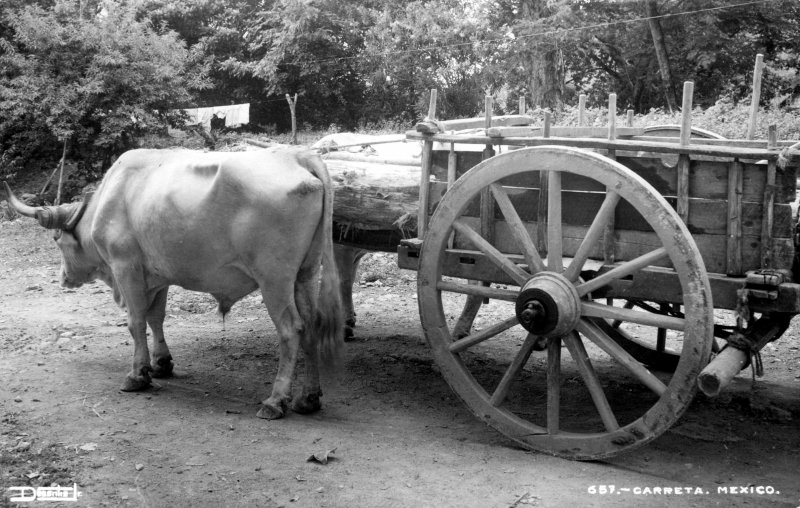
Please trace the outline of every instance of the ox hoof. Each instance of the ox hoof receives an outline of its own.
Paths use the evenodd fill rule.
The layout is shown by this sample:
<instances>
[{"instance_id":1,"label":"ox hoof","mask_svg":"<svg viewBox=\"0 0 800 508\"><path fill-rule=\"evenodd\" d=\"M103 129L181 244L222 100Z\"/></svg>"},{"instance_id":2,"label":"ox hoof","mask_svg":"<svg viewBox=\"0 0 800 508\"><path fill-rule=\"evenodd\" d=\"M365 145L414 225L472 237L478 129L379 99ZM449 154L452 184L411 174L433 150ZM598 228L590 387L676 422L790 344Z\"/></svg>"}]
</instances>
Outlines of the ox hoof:
<instances>
[{"instance_id":1,"label":"ox hoof","mask_svg":"<svg viewBox=\"0 0 800 508\"><path fill-rule=\"evenodd\" d=\"M346 325L344 329L344 341L346 342L350 342L355 340L354 327L349 325Z\"/></svg>"},{"instance_id":2,"label":"ox hoof","mask_svg":"<svg viewBox=\"0 0 800 508\"><path fill-rule=\"evenodd\" d=\"M292 403L292 410L297 413L303 414L307 414L315 412L321 409L320 397L321 393L314 393L310 394L303 394L295 397Z\"/></svg>"},{"instance_id":3,"label":"ox hoof","mask_svg":"<svg viewBox=\"0 0 800 508\"><path fill-rule=\"evenodd\" d=\"M264 419L271 420L279 419L285 417L285 411L279 407L266 403L262 403L262 408L257 412L257 417Z\"/></svg>"},{"instance_id":4,"label":"ox hoof","mask_svg":"<svg viewBox=\"0 0 800 508\"><path fill-rule=\"evenodd\" d=\"M151 383L151 377L147 374L135 376L129 374L126 378L120 390L127 392L140 391L145 389L149 387Z\"/></svg>"},{"instance_id":5,"label":"ox hoof","mask_svg":"<svg viewBox=\"0 0 800 508\"><path fill-rule=\"evenodd\" d=\"M159 378L172 377L174 365L171 356L166 356L155 361L152 365L152 369L151 376L155 378Z\"/></svg>"}]
</instances>

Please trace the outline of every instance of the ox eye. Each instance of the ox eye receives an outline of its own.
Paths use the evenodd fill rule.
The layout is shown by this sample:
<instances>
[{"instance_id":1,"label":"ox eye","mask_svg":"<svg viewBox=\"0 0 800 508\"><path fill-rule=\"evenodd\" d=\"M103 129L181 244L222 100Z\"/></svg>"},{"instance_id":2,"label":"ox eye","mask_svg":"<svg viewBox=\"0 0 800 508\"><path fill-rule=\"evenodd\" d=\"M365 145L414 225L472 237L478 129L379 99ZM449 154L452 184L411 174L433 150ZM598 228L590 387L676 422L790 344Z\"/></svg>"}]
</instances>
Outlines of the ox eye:
<instances>
[{"instance_id":1,"label":"ox eye","mask_svg":"<svg viewBox=\"0 0 800 508\"><path fill-rule=\"evenodd\" d=\"M58 229L59 230L55 230L53 234L53 238L56 242L57 241L61 238L62 234L62 230Z\"/></svg>"}]
</instances>

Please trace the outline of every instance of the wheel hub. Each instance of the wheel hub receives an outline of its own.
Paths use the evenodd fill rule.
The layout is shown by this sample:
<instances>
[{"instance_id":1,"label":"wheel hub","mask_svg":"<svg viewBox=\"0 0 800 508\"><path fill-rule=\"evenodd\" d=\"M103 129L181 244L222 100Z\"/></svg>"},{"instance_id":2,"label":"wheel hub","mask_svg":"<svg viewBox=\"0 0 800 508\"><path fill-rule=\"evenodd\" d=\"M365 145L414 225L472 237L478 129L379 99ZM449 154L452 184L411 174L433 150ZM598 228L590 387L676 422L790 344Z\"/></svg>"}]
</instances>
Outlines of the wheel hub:
<instances>
[{"instance_id":1,"label":"wheel hub","mask_svg":"<svg viewBox=\"0 0 800 508\"><path fill-rule=\"evenodd\" d=\"M532 334L548 338L562 336L573 330L577 324L580 317L580 298L573 284L563 276L554 272L540 272L527 281L521 290L516 302L516 315L523 327Z\"/></svg>"}]
</instances>

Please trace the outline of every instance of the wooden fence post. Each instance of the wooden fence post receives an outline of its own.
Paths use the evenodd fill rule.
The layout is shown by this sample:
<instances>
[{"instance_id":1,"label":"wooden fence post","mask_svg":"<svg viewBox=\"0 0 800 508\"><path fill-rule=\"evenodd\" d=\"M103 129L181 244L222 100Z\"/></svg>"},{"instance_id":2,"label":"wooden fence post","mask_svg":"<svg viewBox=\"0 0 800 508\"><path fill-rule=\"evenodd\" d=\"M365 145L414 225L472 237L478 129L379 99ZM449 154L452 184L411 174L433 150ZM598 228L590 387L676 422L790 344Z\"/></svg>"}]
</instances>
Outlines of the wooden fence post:
<instances>
[{"instance_id":1,"label":"wooden fence post","mask_svg":"<svg viewBox=\"0 0 800 508\"><path fill-rule=\"evenodd\" d=\"M297 136L296 113L297 94L296 92L293 99L287 92L286 99L289 104L291 113L292 135L291 144L297 144Z\"/></svg>"}]
</instances>

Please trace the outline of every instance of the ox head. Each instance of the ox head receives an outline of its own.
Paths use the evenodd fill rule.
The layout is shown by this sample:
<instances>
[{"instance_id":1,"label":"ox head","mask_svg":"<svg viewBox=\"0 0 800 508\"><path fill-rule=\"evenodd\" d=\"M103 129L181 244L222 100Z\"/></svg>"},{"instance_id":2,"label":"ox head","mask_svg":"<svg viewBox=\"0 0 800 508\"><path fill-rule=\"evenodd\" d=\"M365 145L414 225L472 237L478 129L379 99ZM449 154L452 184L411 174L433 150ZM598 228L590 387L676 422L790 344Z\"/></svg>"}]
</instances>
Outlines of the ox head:
<instances>
[{"instance_id":1,"label":"ox head","mask_svg":"<svg viewBox=\"0 0 800 508\"><path fill-rule=\"evenodd\" d=\"M99 266L95 256L89 255L81 241L91 242L90 238L79 238L76 229L86 209L88 200L84 202L63 204L59 206L52 206L32 207L18 199L11 190L8 184L4 182L10 206L18 213L24 216L34 218L44 227L55 231L54 238L62 253L61 280L61 286L72 288L78 287L87 282L95 280L99 275ZM88 236L88 227L85 234Z\"/></svg>"}]
</instances>

